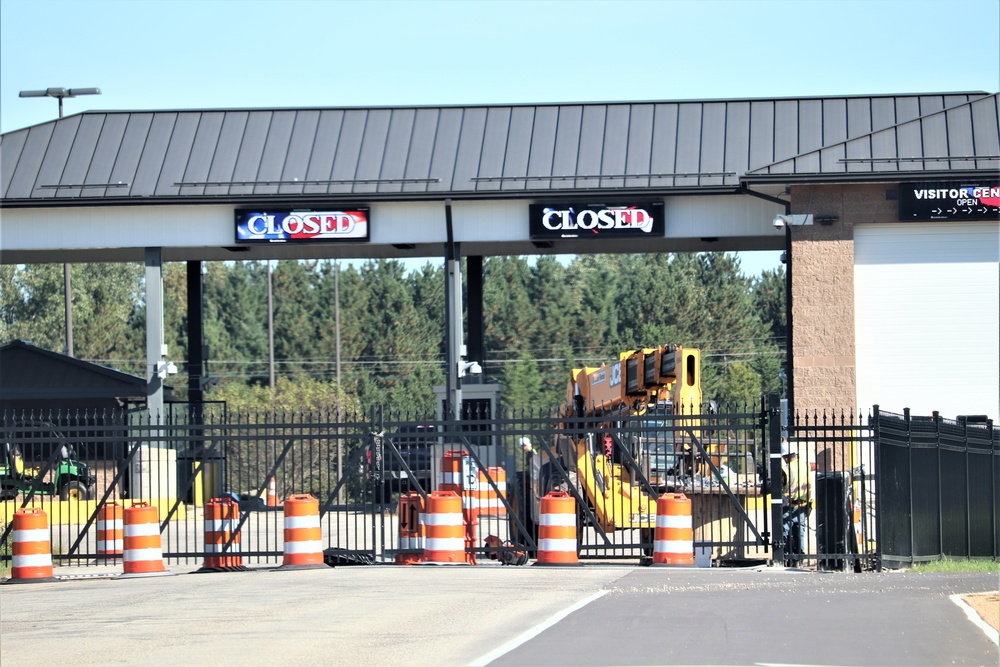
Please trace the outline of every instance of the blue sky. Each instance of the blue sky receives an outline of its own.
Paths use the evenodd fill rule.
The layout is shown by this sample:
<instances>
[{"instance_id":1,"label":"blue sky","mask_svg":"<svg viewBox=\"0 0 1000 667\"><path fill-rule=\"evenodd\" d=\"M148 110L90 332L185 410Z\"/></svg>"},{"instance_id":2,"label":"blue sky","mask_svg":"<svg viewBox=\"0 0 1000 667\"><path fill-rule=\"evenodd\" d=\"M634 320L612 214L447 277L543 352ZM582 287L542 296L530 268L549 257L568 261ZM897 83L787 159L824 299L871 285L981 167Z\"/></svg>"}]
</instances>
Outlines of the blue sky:
<instances>
[{"instance_id":1,"label":"blue sky","mask_svg":"<svg viewBox=\"0 0 1000 667\"><path fill-rule=\"evenodd\" d=\"M0 131L6 132L49 120L58 114L55 99L18 98L18 91L56 87L100 87L102 95L65 100L65 114L91 110L463 104L769 97L962 91L1000 92L1000 0L850 0L578 2L388 2L349 2L242 0L0 0ZM769 266L776 261L776 253L759 253Z\"/></svg>"}]
</instances>

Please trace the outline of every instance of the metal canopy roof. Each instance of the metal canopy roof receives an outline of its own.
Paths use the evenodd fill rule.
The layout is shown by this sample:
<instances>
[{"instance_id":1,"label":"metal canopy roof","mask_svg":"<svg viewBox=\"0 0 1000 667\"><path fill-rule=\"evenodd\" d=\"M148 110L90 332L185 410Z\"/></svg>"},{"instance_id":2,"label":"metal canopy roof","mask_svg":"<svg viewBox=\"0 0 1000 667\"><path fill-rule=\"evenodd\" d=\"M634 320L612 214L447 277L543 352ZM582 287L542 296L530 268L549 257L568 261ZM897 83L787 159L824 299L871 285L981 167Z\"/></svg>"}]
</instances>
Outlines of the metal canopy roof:
<instances>
[{"instance_id":1,"label":"metal canopy roof","mask_svg":"<svg viewBox=\"0 0 1000 667\"><path fill-rule=\"evenodd\" d=\"M1000 164L998 95L977 92L885 96L444 107L139 111L91 111L0 135L0 204L8 207L175 203L512 198L581 193L656 193L733 192L749 182L785 181L894 180L995 172Z\"/></svg>"}]
</instances>

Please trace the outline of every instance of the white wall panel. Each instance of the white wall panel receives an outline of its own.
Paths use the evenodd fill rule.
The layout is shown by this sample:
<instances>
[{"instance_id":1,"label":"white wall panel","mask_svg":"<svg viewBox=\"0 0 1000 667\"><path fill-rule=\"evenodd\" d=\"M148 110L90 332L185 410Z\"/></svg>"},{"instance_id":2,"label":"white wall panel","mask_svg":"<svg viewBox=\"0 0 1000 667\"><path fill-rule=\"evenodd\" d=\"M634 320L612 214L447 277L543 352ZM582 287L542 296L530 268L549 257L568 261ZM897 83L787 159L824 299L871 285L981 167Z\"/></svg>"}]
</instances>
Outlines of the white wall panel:
<instances>
[{"instance_id":1,"label":"white wall panel","mask_svg":"<svg viewBox=\"0 0 1000 667\"><path fill-rule=\"evenodd\" d=\"M855 291L858 406L880 405L883 410L899 412L908 407L916 414L929 414L936 409L946 419L962 414L986 414L996 420L1000 417L1000 223L901 223L878 225L860 225L855 228Z\"/></svg>"}]
</instances>

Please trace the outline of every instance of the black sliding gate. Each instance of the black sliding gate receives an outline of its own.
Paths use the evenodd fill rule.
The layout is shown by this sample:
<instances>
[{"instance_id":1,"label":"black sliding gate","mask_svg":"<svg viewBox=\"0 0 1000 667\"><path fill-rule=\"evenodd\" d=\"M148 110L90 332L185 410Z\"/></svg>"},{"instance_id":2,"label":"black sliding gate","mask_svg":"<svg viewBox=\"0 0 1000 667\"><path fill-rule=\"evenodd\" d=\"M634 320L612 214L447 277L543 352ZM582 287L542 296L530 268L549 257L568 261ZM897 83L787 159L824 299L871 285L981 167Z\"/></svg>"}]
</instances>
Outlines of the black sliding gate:
<instances>
[{"instance_id":1,"label":"black sliding gate","mask_svg":"<svg viewBox=\"0 0 1000 667\"><path fill-rule=\"evenodd\" d=\"M307 493L318 501L326 561L336 565L393 563L413 555L406 540L428 495L442 489L459 490L467 503L466 559L479 562L516 562L521 555L535 556L538 522L536 496L558 489L576 500L579 558L648 562L653 549L656 499L664 494L683 494L691 502L695 564L720 566L770 562L782 536L768 491L780 482L770 479L774 413L754 407L692 415L656 414L577 420L526 411L500 418L470 417L460 422L381 412L365 415L316 414L260 415L228 414L223 405L210 405L193 420L187 407L157 424L140 412L85 414L4 414L0 420L0 442L3 446L0 565L11 560L12 518L18 507L40 507L48 512L54 565L108 564L98 552L97 523L103 507L144 502L158 507L165 563L196 570L205 559L205 509L217 497L239 503L238 553L247 567L281 565L284 547L284 498ZM788 443L811 468L814 505L808 517L802 565L822 569L868 569L880 567L883 548L908 541L919 548L891 558L915 560L941 547L924 548L919 526L900 533L903 507L897 497L901 457L875 445L877 434L897 436L876 412L874 417L822 414L800 415L788 429ZM962 502L942 492L936 526L947 546L964 539L974 555L996 556L998 442L988 436L969 443L961 466L950 449L940 455L948 487L963 464L973 492L988 488L992 503ZM614 506L640 496L650 501L636 528L610 524L628 508ZM906 449L910 490L920 481L919 460L930 455ZM953 537L952 515L969 510L968 529ZM879 476L879 451L894 472ZM911 493L909 504L925 502Z\"/></svg>"}]
</instances>

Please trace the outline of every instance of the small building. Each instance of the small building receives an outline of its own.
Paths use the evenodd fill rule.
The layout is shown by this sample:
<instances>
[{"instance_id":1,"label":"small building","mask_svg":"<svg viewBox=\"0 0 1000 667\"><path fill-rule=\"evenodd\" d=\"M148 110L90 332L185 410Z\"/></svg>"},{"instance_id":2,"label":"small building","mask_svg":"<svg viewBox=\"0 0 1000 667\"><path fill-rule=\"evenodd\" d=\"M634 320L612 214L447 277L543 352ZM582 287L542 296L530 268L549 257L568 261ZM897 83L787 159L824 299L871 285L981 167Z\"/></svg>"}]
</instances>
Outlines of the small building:
<instances>
[{"instance_id":1,"label":"small building","mask_svg":"<svg viewBox=\"0 0 1000 667\"><path fill-rule=\"evenodd\" d=\"M23 411L34 411L36 416L46 418L48 413L55 415L69 415L86 412L92 414L117 412L146 405L147 383L143 378L37 347L25 341L16 340L0 347L0 415L15 419Z\"/></svg>"}]
</instances>

